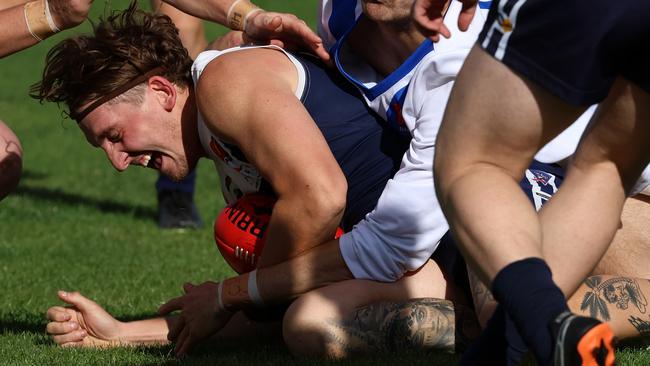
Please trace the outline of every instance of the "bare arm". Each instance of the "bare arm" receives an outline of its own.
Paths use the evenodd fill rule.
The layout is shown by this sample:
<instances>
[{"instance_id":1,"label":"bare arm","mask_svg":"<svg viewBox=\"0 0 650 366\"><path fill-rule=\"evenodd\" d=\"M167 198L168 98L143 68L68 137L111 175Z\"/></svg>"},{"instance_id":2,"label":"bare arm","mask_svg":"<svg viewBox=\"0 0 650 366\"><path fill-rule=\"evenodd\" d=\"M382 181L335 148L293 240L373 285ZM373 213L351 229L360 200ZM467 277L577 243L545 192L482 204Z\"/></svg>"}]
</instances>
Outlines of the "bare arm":
<instances>
[{"instance_id":1,"label":"bare arm","mask_svg":"<svg viewBox=\"0 0 650 366\"><path fill-rule=\"evenodd\" d=\"M340 221L345 205L347 182L319 129L294 93L297 81L296 68L282 52L271 49L253 49L231 53L218 57L207 66L198 83L197 99L199 108L207 123L214 133L237 145L246 157L272 186L277 198L268 228L264 254L261 258L260 266L269 265L294 256L309 248L314 247L332 238Z\"/></svg>"},{"instance_id":2,"label":"bare arm","mask_svg":"<svg viewBox=\"0 0 650 366\"><path fill-rule=\"evenodd\" d=\"M66 307L55 306L48 309L47 314L48 323L46 329L55 343L65 347L91 347L106 348L110 347L161 344L168 343L167 336L169 328L175 323L177 317L158 317L149 319L126 322L119 321L107 312L98 304L77 292L70 292L58 291L58 298L70 305Z\"/></svg>"},{"instance_id":3,"label":"bare arm","mask_svg":"<svg viewBox=\"0 0 650 366\"><path fill-rule=\"evenodd\" d=\"M32 34L28 27L25 14L25 4L28 1L22 1L17 5L0 11L0 45L0 58L29 47L39 42L38 37L42 39L54 33L54 31L50 29L44 14L41 17L39 9L44 9L45 3L43 0L36 0L28 3L39 3L34 9L34 16L29 16ZM91 6L92 0L49 0L48 3L52 21L58 29L63 30L76 26L86 19Z\"/></svg>"},{"instance_id":4,"label":"bare arm","mask_svg":"<svg viewBox=\"0 0 650 366\"><path fill-rule=\"evenodd\" d=\"M286 302L312 289L353 277L340 254L338 242L329 240L333 235L344 207L346 186L345 178L318 128L294 94L296 74L295 69L283 53L274 50L259 49L236 52L219 57L206 68L197 86L197 101L202 115L215 134L238 145L246 156L272 185L278 197L268 229L262 266L257 273L260 293L266 303ZM218 283L207 282L198 286L186 285L184 296L171 300L159 309L163 314L182 309L183 323L170 331L170 339L177 343L176 352L185 353L196 342L209 336L226 324L230 312L248 307L251 303L248 285L249 273L226 280L223 284L223 303L228 310L219 307L217 301ZM291 261L278 262L294 257ZM251 60L259 65L250 64Z\"/></svg>"},{"instance_id":5,"label":"bare arm","mask_svg":"<svg viewBox=\"0 0 650 366\"><path fill-rule=\"evenodd\" d=\"M252 12L245 20L245 24L238 28L234 28L228 24L228 13L235 0L208 0L199 2L194 0L163 0L182 11L202 19L219 23L232 29L245 31L244 42L249 43L270 43L294 49L301 48L310 50L326 62L330 62L330 57L321 40L309 27L305 22L292 14L264 11Z\"/></svg>"}]
</instances>

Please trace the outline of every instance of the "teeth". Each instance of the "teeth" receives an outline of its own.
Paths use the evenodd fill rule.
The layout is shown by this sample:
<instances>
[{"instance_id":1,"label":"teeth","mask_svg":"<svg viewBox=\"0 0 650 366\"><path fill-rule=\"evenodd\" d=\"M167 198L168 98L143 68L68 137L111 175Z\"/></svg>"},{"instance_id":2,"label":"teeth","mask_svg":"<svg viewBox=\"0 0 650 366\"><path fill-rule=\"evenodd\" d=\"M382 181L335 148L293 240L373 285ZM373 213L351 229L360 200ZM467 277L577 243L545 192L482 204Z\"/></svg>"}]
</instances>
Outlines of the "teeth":
<instances>
[{"instance_id":1,"label":"teeth","mask_svg":"<svg viewBox=\"0 0 650 366\"><path fill-rule=\"evenodd\" d=\"M144 155L140 161L141 165L145 167L147 167L151 159L151 154L146 154L148 155Z\"/></svg>"}]
</instances>

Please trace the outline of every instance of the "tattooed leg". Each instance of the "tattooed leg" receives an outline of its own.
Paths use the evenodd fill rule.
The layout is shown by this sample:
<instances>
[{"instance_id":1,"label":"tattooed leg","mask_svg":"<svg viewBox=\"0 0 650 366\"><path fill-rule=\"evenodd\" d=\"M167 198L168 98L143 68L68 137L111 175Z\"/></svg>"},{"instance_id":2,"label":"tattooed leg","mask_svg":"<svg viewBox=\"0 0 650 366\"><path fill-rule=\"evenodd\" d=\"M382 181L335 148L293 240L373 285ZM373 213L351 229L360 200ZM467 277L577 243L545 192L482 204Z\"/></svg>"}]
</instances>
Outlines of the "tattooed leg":
<instances>
[{"instance_id":1,"label":"tattooed leg","mask_svg":"<svg viewBox=\"0 0 650 366\"><path fill-rule=\"evenodd\" d=\"M451 301L441 300L448 293L453 293L447 285L435 262L430 261L425 267L415 274L405 277L394 283L384 283L362 280L343 281L305 294L294 302L285 315L283 326L284 338L290 350L295 354L341 358L354 354L382 350L434 348L453 350L455 346L464 346L467 338L477 335L478 327L473 312L462 305L452 306Z\"/></svg>"},{"instance_id":2,"label":"tattooed leg","mask_svg":"<svg viewBox=\"0 0 650 366\"><path fill-rule=\"evenodd\" d=\"M569 300L569 306L573 312L597 318L608 322L619 339L650 335L650 311L648 311L648 296L650 296L650 280L619 276L602 275L588 277Z\"/></svg>"},{"instance_id":3,"label":"tattooed leg","mask_svg":"<svg viewBox=\"0 0 650 366\"><path fill-rule=\"evenodd\" d=\"M479 329L478 325L471 309L461 305L455 309L451 301L447 300L428 298L410 300L405 302L383 302L371 304L356 311L348 318L340 319L332 318L327 320L329 327L328 348L343 354L366 353L374 351L387 351L436 349L451 352L458 350L464 350L469 341L478 335Z\"/></svg>"},{"instance_id":4,"label":"tattooed leg","mask_svg":"<svg viewBox=\"0 0 650 366\"><path fill-rule=\"evenodd\" d=\"M488 321L494 312L497 306L497 303L488 287L484 284L472 270L467 266L469 281L476 315L481 328L485 327Z\"/></svg>"}]
</instances>

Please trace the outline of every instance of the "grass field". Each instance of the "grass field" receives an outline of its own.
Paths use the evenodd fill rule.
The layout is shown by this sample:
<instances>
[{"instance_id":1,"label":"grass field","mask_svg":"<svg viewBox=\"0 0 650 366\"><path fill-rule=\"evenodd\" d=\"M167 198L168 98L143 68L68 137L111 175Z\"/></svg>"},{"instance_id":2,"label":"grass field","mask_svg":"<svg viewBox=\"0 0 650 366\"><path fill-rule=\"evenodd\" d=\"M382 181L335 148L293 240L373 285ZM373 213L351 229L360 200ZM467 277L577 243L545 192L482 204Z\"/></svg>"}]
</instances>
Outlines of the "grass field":
<instances>
[{"instance_id":1,"label":"grass field","mask_svg":"<svg viewBox=\"0 0 650 366\"><path fill-rule=\"evenodd\" d=\"M0 204L0 365L67 365L74 364L147 365L170 364L206 365L297 364L386 365L453 364L457 358L444 354L383 354L341 362L332 362L291 357L279 341L273 344L219 345L204 346L186 358L178 359L170 355L170 347L134 348L107 350L79 350L61 349L50 342L44 331L46 308L58 303L56 289L78 290L102 304L119 319L135 319L153 315L162 301L180 294L180 286L185 281L199 282L210 279L218 280L233 273L218 254L213 243L211 222L223 204L212 164L204 160L198 167L197 204L206 224L202 230L182 232L159 230L156 224L155 171L133 168L121 174L112 169L102 152L89 146L74 123L63 119L57 105L41 105L27 96L28 86L40 79L45 53L54 44L74 32L88 31L88 23L76 29L67 31L21 53L0 60L0 118L9 124L21 139L24 150L24 175L17 191ZM262 7L295 12L313 24L316 12L316 0L258 1ZM621 365L650 365L650 351L627 350L620 353ZM92 19L107 9L123 9L128 1L94 1ZM223 28L210 25L207 30L210 38L223 32Z\"/></svg>"}]
</instances>

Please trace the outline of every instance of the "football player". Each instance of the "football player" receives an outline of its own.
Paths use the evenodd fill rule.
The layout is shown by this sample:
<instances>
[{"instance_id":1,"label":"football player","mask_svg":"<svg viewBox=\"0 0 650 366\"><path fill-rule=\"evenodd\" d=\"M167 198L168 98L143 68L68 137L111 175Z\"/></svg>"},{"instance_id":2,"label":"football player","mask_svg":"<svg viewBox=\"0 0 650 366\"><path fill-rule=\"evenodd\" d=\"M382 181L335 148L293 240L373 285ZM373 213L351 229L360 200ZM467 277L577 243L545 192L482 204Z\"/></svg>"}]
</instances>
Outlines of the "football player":
<instances>
[{"instance_id":1,"label":"football player","mask_svg":"<svg viewBox=\"0 0 650 366\"><path fill-rule=\"evenodd\" d=\"M469 364L478 363L504 344L525 343L530 346L539 364L614 364L613 335L608 326L593 318L574 316L565 301L603 256L619 226L620 216L626 197L649 161L650 75L646 66L649 60L644 50L649 33L650 7L633 2L575 1L564 3L549 1L507 1L495 0L478 41L469 55L449 103L439 135L439 152L435 162L438 194L465 256L483 282L490 286L501 306L482 339L465 360ZM531 210L515 185L538 149L565 128L590 105L601 103L570 164L564 188L540 215ZM417 0L415 13L421 23L438 37L443 1ZM477 8L477 0L462 0L467 22ZM491 206L494 213L480 220L486 205ZM510 336L516 327L522 339Z\"/></svg>"},{"instance_id":2,"label":"football player","mask_svg":"<svg viewBox=\"0 0 650 366\"><path fill-rule=\"evenodd\" d=\"M403 277L394 284L359 280L341 282L354 277L347 267L347 263L341 256L337 242L331 242L325 245L320 245L291 260L273 266L262 268L252 273L226 280L221 284L209 282L199 286L186 285L187 296L174 300L163 309L167 311L179 307L183 307L184 320L174 324L170 336L179 341L178 350L183 353L196 339L188 338L184 327L190 323L198 322L207 327L204 334L199 334L199 339L213 333L222 325L204 322L200 319L221 319L229 314L227 309L240 309L248 306L252 303L281 302L297 297L312 289L335 282L337 283L303 296L290 309L289 316L285 318L286 339L294 352L321 354L333 356L343 356L350 352L350 345L354 344L357 349L369 349L373 347L385 347L386 342L374 342L370 339L351 338L352 327L337 326L328 317L332 314L354 314L350 319L365 319L362 315L375 314L366 310L372 309L363 305L382 299L377 298L377 293L381 294L384 300L403 301L400 294L390 292L390 288L399 289L403 284L419 291L412 276ZM428 284L429 296L445 297L446 281L434 276ZM453 319L453 309L447 305L443 308L432 306L430 300L425 308L435 310L438 316L444 315L449 319ZM413 340L433 340L435 344L453 344L448 337L444 337L446 342L438 343L440 331L429 329L433 337L421 337L419 332ZM343 343L335 344L323 342L324 336L334 328L342 337L331 337L327 339L342 339ZM442 74L439 81L443 82L442 96L449 86L444 81L453 79L453 71L448 74ZM239 166L237 162L230 159L221 159L226 166L235 169ZM364 334L373 334L370 329L371 322L364 322L355 326L364 327ZM223 146L219 145L214 148L216 155L229 156L222 152ZM437 241L431 240L425 250L432 251L436 247ZM329 303L329 311L318 312L322 317L314 318L314 309L325 310ZM408 271L407 267L398 267L396 278ZM368 270L381 272L388 269L370 265ZM423 169L417 169L423 174L431 174L424 160ZM429 267L426 266L414 276L427 273ZM401 227L393 225L393 234L399 233ZM435 113L430 122L435 133ZM213 300L221 296L223 308L219 308L220 303ZM404 305L392 303L392 311ZM539 176L531 176L530 181L539 182ZM416 119L410 119L407 125L414 126ZM310 330L313 337L305 337L306 330ZM418 234L408 230L403 230L406 235ZM341 294L355 293L355 297L346 297ZM380 337L387 333L378 331L374 335ZM433 224L444 226L444 222L437 221ZM428 61L435 58L424 53ZM419 140L417 138L410 142L417 145ZM423 135L431 139L430 131ZM452 69L458 62L447 65ZM412 93L419 93L418 88L414 88ZM424 262L427 263L428 257L424 253ZM405 338L399 338L393 341L400 342ZM404 213L408 215L413 215L412 211ZM150 157L145 157L146 161L151 161ZM214 311L219 316L213 318ZM435 319L427 316L425 320ZM407 160L414 155L407 155ZM238 287L243 291L235 291ZM454 324L453 320L446 324ZM451 335L448 331L443 334ZM460 48L458 54L463 52ZM349 301L342 302L344 298Z\"/></svg>"},{"instance_id":3,"label":"football player","mask_svg":"<svg viewBox=\"0 0 650 366\"><path fill-rule=\"evenodd\" d=\"M335 70L328 70L311 55L290 55L278 48L251 47L201 53L193 66L168 19L144 13L132 8L98 24L95 36L72 38L61 43L51 52L43 81L35 91L42 99L64 101L90 143L103 149L116 169L121 171L134 164L149 167L175 178L183 178L202 156L212 158L219 172L222 190L227 201L232 202L247 192L267 192L277 197L267 232L266 247L259 263L260 271L274 268L275 274L259 276L260 280L277 281L276 299L263 293L243 307L234 306L230 299L238 294L237 287L255 294L257 271L227 279L227 284L211 282L195 287L188 284L184 288L214 293L209 304L191 301L199 311L213 311L213 305L223 306L197 339L177 339L177 351L184 354L193 343L214 333L231 320L241 319L239 310L261 304L285 303L312 288L303 286L303 281L324 281L313 274L343 278L352 278L345 266L331 273L316 269L312 256L297 264L284 261L330 240L339 224L348 231L374 207L388 180L398 168L407 145L401 136L385 126L367 107L354 88L340 78ZM334 304L343 314L349 314L359 307L379 300L404 301L413 298L442 298L446 293L441 270L432 262L402 280L391 283L357 281L335 289L350 294ZM175 337L186 320L180 316L165 319L147 322L159 326L154 333L159 341ZM56 338L62 343L82 344L89 339L77 332ZM50 326L51 333L59 335L60 329L69 330L71 318L61 319L53 315L50 319L64 322L63 328ZM302 313L290 311L284 322L299 324ZM340 258L337 247L329 245L327 255ZM84 64L87 73L75 73L81 69L70 62ZM148 48L142 45L142 36L151 41ZM93 68L91 64L109 66L101 70ZM445 346L450 343L449 337L444 337Z\"/></svg>"}]
</instances>

